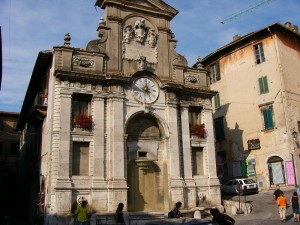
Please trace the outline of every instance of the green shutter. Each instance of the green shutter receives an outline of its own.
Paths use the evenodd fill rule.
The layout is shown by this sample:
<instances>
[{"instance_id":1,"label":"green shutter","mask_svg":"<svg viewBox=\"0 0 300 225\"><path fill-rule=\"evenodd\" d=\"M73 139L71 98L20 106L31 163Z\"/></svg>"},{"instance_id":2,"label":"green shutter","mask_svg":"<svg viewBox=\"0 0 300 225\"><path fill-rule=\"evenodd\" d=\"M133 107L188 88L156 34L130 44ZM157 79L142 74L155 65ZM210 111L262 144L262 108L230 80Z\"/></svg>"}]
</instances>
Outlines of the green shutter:
<instances>
[{"instance_id":1,"label":"green shutter","mask_svg":"<svg viewBox=\"0 0 300 225\"><path fill-rule=\"evenodd\" d=\"M264 109L263 112L264 117L265 129L269 129L274 128L273 116L272 109Z\"/></svg>"},{"instance_id":2,"label":"green shutter","mask_svg":"<svg viewBox=\"0 0 300 225\"><path fill-rule=\"evenodd\" d=\"M267 77L265 75L263 78L262 76L264 88L264 93L265 93L269 92L268 85Z\"/></svg>"},{"instance_id":3,"label":"green shutter","mask_svg":"<svg viewBox=\"0 0 300 225\"><path fill-rule=\"evenodd\" d=\"M262 78L259 78L259 82L260 92L261 95L263 92L263 83Z\"/></svg>"},{"instance_id":4,"label":"green shutter","mask_svg":"<svg viewBox=\"0 0 300 225\"><path fill-rule=\"evenodd\" d=\"M260 93L261 94L267 93L269 92L268 85L267 77L265 76L261 77L260 77L258 81L259 81Z\"/></svg>"},{"instance_id":5,"label":"green shutter","mask_svg":"<svg viewBox=\"0 0 300 225\"><path fill-rule=\"evenodd\" d=\"M220 98L219 93L217 93L214 98L215 102L215 107L216 109L220 107Z\"/></svg>"}]
</instances>

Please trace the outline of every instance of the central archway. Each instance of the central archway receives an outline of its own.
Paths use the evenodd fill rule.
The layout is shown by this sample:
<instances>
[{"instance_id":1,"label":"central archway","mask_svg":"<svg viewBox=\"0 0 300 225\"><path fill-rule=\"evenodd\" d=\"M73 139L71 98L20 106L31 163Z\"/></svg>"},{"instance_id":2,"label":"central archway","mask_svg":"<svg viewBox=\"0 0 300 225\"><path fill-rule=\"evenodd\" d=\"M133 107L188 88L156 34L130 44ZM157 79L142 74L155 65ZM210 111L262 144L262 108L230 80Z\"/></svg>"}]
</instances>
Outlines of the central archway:
<instances>
[{"instance_id":1,"label":"central archway","mask_svg":"<svg viewBox=\"0 0 300 225\"><path fill-rule=\"evenodd\" d=\"M128 192L128 211L136 212L139 211L164 211L168 206L168 177L167 168L165 140L163 137L164 130L159 125L157 118L150 114L138 113L131 118L128 122L126 130L127 138L126 145L127 155L127 180L129 189Z\"/></svg>"}]
</instances>

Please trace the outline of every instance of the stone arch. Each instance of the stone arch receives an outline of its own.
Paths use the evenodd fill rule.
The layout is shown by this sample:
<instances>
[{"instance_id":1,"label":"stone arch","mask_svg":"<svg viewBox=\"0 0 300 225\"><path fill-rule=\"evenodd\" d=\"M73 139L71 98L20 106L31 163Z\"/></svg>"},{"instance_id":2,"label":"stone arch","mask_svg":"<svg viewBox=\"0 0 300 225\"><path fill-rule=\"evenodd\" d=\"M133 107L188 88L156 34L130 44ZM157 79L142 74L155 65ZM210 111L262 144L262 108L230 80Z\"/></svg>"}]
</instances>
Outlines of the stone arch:
<instances>
[{"instance_id":1,"label":"stone arch","mask_svg":"<svg viewBox=\"0 0 300 225\"><path fill-rule=\"evenodd\" d=\"M154 118L157 120L158 126L162 136L162 138L166 139L169 138L169 129L167 123L158 115L154 113L150 112L148 113L146 113L148 116L152 116L153 120ZM145 112L146 111L142 110L138 109L133 111L129 114L126 116L124 125L124 129L126 136L127 134L126 132L128 128L128 125L133 118L139 115L141 115L145 114Z\"/></svg>"},{"instance_id":2,"label":"stone arch","mask_svg":"<svg viewBox=\"0 0 300 225\"><path fill-rule=\"evenodd\" d=\"M127 168L126 175L127 183L129 188L128 193L128 211L158 211L167 210L166 206L168 205L168 175L166 163L166 133L168 133L164 122L156 115L152 113L146 113L142 111L136 111L128 117L125 124L126 142L125 153Z\"/></svg>"}]
</instances>

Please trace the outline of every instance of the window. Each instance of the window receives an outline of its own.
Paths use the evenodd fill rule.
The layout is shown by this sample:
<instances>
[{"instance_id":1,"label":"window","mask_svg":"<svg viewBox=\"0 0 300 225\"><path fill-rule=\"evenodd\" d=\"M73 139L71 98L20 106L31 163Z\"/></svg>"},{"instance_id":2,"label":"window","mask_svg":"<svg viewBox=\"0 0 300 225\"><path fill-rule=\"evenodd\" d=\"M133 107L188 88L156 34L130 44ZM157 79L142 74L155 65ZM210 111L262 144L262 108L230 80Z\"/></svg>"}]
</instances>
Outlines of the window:
<instances>
[{"instance_id":1,"label":"window","mask_svg":"<svg viewBox=\"0 0 300 225\"><path fill-rule=\"evenodd\" d=\"M89 95L79 94L75 94L73 95L72 106L72 115L73 127L75 127L79 124L76 124L75 117L79 116L80 114L80 118L82 115L84 118L89 119L90 114L91 102L91 96Z\"/></svg>"},{"instance_id":2,"label":"window","mask_svg":"<svg viewBox=\"0 0 300 225\"><path fill-rule=\"evenodd\" d=\"M259 81L260 93L261 94L268 93L269 91L267 77L265 76L261 77L260 77L258 81Z\"/></svg>"},{"instance_id":3,"label":"window","mask_svg":"<svg viewBox=\"0 0 300 225\"><path fill-rule=\"evenodd\" d=\"M193 147L192 149L193 171L193 175L204 175L203 158L203 148L199 147Z\"/></svg>"},{"instance_id":4,"label":"window","mask_svg":"<svg viewBox=\"0 0 300 225\"><path fill-rule=\"evenodd\" d=\"M73 101L72 110L73 116L78 115L89 115L90 102L90 98L87 96L79 96L75 95L73 99Z\"/></svg>"},{"instance_id":5,"label":"window","mask_svg":"<svg viewBox=\"0 0 300 225\"><path fill-rule=\"evenodd\" d=\"M221 118L214 119L215 136L216 141L220 141L225 140L225 135L224 126L223 117L219 117Z\"/></svg>"},{"instance_id":6,"label":"window","mask_svg":"<svg viewBox=\"0 0 300 225\"><path fill-rule=\"evenodd\" d=\"M189 111L189 122L190 126L196 125L200 125L201 123L201 108L190 108Z\"/></svg>"},{"instance_id":7,"label":"window","mask_svg":"<svg viewBox=\"0 0 300 225\"><path fill-rule=\"evenodd\" d=\"M218 92L214 97L214 103L215 109L217 109L221 106L220 99L220 95Z\"/></svg>"},{"instance_id":8,"label":"window","mask_svg":"<svg viewBox=\"0 0 300 225\"><path fill-rule=\"evenodd\" d=\"M89 143L87 142L73 142L73 146L72 165L72 175L83 175L88 176L89 174Z\"/></svg>"},{"instance_id":9,"label":"window","mask_svg":"<svg viewBox=\"0 0 300 225\"><path fill-rule=\"evenodd\" d=\"M259 64L265 61L264 51L263 49L263 45L264 44L260 43L256 45L254 45L255 56L256 58L256 63Z\"/></svg>"},{"instance_id":10,"label":"window","mask_svg":"<svg viewBox=\"0 0 300 225\"><path fill-rule=\"evenodd\" d=\"M219 62L214 63L216 64L211 65L211 83L213 83L221 79L220 74L220 69Z\"/></svg>"},{"instance_id":11,"label":"window","mask_svg":"<svg viewBox=\"0 0 300 225\"><path fill-rule=\"evenodd\" d=\"M206 132L205 128L205 124L201 123L201 112L202 108L196 107L191 107L189 110L189 123L190 135L194 136L198 136L200 138L205 138Z\"/></svg>"},{"instance_id":12,"label":"window","mask_svg":"<svg viewBox=\"0 0 300 225\"><path fill-rule=\"evenodd\" d=\"M266 130L269 129L273 129L274 127L273 110L273 109L272 105L267 105L260 107L260 109L262 114L263 120L263 121L264 128L262 128Z\"/></svg>"}]
</instances>

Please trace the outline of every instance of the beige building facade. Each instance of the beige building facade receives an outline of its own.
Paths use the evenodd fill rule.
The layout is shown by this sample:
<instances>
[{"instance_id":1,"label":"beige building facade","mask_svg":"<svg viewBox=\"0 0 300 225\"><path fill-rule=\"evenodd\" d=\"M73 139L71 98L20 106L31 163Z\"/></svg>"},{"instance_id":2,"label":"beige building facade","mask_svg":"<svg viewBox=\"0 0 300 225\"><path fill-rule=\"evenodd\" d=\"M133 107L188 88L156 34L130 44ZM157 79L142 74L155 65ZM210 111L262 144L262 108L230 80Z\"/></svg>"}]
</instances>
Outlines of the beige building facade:
<instances>
[{"instance_id":1,"label":"beige building facade","mask_svg":"<svg viewBox=\"0 0 300 225\"><path fill-rule=\"evenodd\" d=\"M256 180L260 188L266 188L276 185L296 185L300 183L299 140L291 135L299 133L300 109L300 37L298 31L298 27L288 22L284 25L276 23L244 36L235 36L232 42L207 56L203 59L202 64L211 71L211 89L219 92L214 98L214 120L216 139L216 148L218 175L223 182L233 177L250 177Z\"/></svg>"},{"instance_id":2,"label":"beige building facade","mask_svg":"<svg viewBox=\"0 0 300 225\"><path fill-rule=\"evenodd\" d=\"M209 72L200 65L196 68L188 68L186 59L175 51L177 41L170 29L170 22L179 11L160 0L143 1L97 0L96 5L105 11L105 17L99 20L98 39L90 41L85 48L72 47L69 34L65 36L64 46L56 46L50 51L44 51L39 54L25 98L18 127L25 136L39 131L42 137L40 144L41 155L39 196L43 195L39 204L44 206L45 224L64 224L74 210L78 202L83 199L88 200L90 212L94 216L114 212L119 202L123 202L130 219L134 218L135 212L156 212L163 215L178 201L183 202L183 209L189 210L200 207L202 203L219 207L221 203L220 186L216 171L212 99L216 92L210 90ZM32 114L42 122L37 125L27 118ZM27 146L25 140L21 146Z\"/></svg>"}]
</instances>

